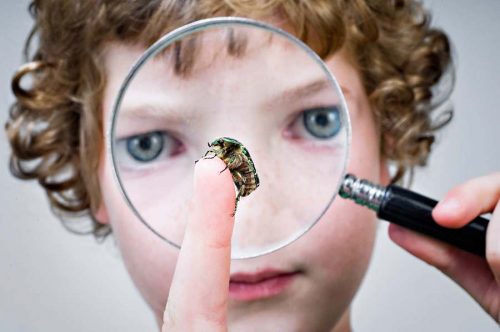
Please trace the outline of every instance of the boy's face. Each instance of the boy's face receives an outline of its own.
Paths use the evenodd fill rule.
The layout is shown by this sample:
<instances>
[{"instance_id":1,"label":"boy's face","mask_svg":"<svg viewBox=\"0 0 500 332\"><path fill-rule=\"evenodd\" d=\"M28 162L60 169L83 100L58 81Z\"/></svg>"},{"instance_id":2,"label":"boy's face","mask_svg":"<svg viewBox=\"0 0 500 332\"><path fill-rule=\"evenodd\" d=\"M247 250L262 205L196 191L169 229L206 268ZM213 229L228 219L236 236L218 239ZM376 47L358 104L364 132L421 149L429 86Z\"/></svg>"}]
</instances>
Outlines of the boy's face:
<instances>
[{"instance_id":1,"label":"boy's face","mask_svg":"<svg viewBox=\"0 0 500 332\"><path fill-rule=\"evenodd\" d=\"M272 112L260 112L264 105L277 105L274 96L286 95L282 85L265 76L255 56L243 56L235 60L219 54L194 74L183 77L171 74L171 62L159 61L150 62L134 83L132 96L124 101L129 110L156 109L163 103L176 110L180 102L185 110L196 110L201 104L204 109L232 112L238 122L193 115L189 121L192 133L182 127L172 114L168 121L130 116L117 125L117 134L124 144L118 144L117 155L125 164L124 174L130 174L130 185L144 203L141 212L176 220L176 224L183 225L187 207L183 195L189 197L191 177L184 175L192 171L192 162L203 154L195 147L219 136L243 137L252 144L252 151L265 151L272 144L276 149L274 155L281 154L288 158L277 158L271 166L279 168L284 177L295 178L293 167L280 167L279 161L288 159L298 150L302 155L310 153L312 158L302 158L300 167L309 167L308 160L331 161L332 147L314 144L315 127L303 128L304 124L293 105L283 108L272 106ZM346 311L367 267L373 244L376 225L374 213L337 198L314 228L296 242L274 253L253 259L232 261L231 269L229 328L252 330L256 326L282 330L324 330L332 327ZM161 320L175 266L178 250L168 245L151 232L136 218L123 199L113 176L110 155L102 154L99 177L103 196L103 205L97 216L101 221L110 223L126 265L136 285L153 309L157 318ZM379 156L380 138L359 75L343 53L339 52L325 61L342 87L349 108L353 134L348 171L374 181L386 181L386 170ZM118 44L110 44L105 54L107 81L104 97L103 113L106 130L118 90L129 69L144 50L140 48ZM240 213L247 219L258 220L265 216L270 220L289 206L301 211L310 197L310 192L295 191L297 196L271 195L277 199L263 199L251 208ZM290 91L303 80L309 80L306 60L290 50L277 44L271 45L274 51L265 53L266 60L279 66L285 60L294 65L286 68ZM134 145L127 138L135 135L162 132L161 141L168 154L160 153L162 160L139 144ZM161 180L171 191L155 190L153 172L160 167L169 168ZM250 72L264 75L256 82L244 82ZM318 90L309 103L314 106L314 102L328 97ZM149 149L156 138L150 136L145 147ZM182 234L182 228L172 230L172 234ZM137 159L148 159L147 166ZM324 128L319 128L319 134L325 134Z\"/></svg>"}]
</instances>

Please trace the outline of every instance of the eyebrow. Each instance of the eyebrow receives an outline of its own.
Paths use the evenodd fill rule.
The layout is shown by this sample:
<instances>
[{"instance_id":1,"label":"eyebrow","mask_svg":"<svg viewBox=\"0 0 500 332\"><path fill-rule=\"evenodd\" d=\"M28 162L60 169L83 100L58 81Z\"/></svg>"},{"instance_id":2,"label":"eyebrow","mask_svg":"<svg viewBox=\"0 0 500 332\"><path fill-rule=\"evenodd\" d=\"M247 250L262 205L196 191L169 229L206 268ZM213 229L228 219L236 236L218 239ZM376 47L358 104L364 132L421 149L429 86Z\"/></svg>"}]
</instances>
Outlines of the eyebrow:
<instances>
[{"instance_id":1,"label":"eyebrow","mask_svg":"<svg viewBox=\"0 0 500 332\"><path fill-rule=\"evenodd\" d=\"M147 102L137 102L135 101L121 106L120 111L121 116L130 120L142 119L147 118L159 120L166 119L171 123L181 124L186 122L186 119L192 118L194 114L184 109L180 110L174 107L148 100ZM274 99L281 100L298 100L315 94L326 89L332 89L333 87L331 81L325 78L321 78L305 84L293 87L290 89L283 91ZM351 95L351 92L344 86L340 86L341 89L344 95Z\"/></svg>"},{"instance_id":2,"label":"eyebrow","mask_svg":"<svg viewBox=\"0 0 500 332\"><path fill-rule=\"evenodd\" d=\"M306 97L323 90L331 86L331 82L326 79L319 79L284 91L279 95L278 99L300 99Z\"/></svg>"},{"instance_id":3,"label":"eyebrow","mask_svg":"<svg viewBox=\"0 0 500 332\"><path fill-rule=\"evenodd\" d=\"M187 118L188 119L192 117L192 113L184 109L180 110L176 108L159 103L149 101L145 102L133 102L122 106L119 111L119 117L129 120L154 119L155 121L168 120L169 123L180 124L185 123Z\"/></svg>"}]
</instances>

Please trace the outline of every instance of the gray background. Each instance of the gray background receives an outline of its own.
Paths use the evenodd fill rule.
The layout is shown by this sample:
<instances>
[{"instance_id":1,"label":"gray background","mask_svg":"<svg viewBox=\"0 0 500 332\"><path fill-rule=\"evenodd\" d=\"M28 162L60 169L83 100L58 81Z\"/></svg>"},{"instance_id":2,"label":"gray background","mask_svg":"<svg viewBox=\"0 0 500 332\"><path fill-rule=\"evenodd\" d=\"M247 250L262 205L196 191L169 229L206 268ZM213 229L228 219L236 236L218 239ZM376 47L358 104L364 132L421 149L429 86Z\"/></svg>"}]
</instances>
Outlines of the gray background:
<instances>
[{"instance_id":1,"label":"gray background","mask_svg":"<svg viewBox=\"0 0 500 332\"><path fill-rule=\"evenodd\" d=\"M26 183L12 179L7 168L8 147L3 133L0 138L0 331L152 331L156 328L152 316L128 277L112 240L100 246L91 238L80 237L69 234L49 211L45 196L36 183ZM431 196L442 197L449 188L470 178L500 170L500 157L498 146L500 142L500 0L466 1L437 1L425 1L434 11L434 22L448 31L455 45L458 63L457 85L453 97L456 113L453 123L440 135L429 167L418 172L414 188ZM497 331L498 327L461 289L436 270L405 253L389 241L386 234L386 223L381 223L375 255L365 282L355 301L353 315L354 331ZM10 77L21 61L21 47L32 23L26 11L27 1L1 0L0 5L1 48L0 81L0 123L4 123L7 117L7 109L13 98L10 92Z\"/></svg>"}]
</instances>

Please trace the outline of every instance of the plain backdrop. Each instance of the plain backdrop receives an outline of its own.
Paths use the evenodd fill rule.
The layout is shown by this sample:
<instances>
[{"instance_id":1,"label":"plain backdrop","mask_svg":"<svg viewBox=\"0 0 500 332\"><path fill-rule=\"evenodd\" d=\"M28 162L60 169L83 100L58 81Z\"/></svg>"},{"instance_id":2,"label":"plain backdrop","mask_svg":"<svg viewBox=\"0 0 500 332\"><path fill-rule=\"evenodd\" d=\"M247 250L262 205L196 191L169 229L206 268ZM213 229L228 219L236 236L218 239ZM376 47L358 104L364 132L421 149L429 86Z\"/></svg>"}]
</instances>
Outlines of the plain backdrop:
<instances>
[{"instance_id":1,"label":"plain backdrop","mask_svg":"<svg viewBox=\"0 0 500 332\"><path fill-rule=\"evenodd\" d=\"M68 233L51 213L44 194L37 184L21 182L10 176L7 165L9 150L5 136L2 132L0 141L0 331L154 331L156 327L152 315L128 277L112 240L100 246L90 237L80 237ZM425 1L432 9L435 24L448 32L455 46L458 72L456 88L452 98L455 109L455 120L440 134L431 160L427 168L418 171L414 185L414 189L439 199L452 187L470 178L500 170L500 0L465 1ZM381 223L374 257L365 281L355 300L353 314L354 331L456 331L498 331L498 326L469 298L465 292L434 269L407 254L389 241L385 222ZM6 122L8 106L14 100L10 91L10 77L21 62L21 49L32 22L26 11L28 1L1 0L0 5L0 123Z\"/></svg>"}]
</instances>

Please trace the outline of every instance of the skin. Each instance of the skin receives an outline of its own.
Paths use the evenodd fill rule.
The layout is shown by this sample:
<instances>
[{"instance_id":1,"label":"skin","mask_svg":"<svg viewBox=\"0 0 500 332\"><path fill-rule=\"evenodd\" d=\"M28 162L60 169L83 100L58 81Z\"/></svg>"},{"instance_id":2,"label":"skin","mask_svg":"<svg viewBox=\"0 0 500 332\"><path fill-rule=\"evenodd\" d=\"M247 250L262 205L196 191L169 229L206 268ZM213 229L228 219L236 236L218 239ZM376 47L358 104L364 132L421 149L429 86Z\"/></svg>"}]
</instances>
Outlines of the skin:
<instances>
[{"instance_id":1,"label":"skin","mask_svg":"<svg viewBox=\"0 0 500 332\"><path fill-rule=\"evenodd\" d=\"M194 169L192 200L185 216L187 227L181 251L164 243L141 224L127 207L117 187L112 173L110 156L103 153L100 164L99 175L103 196L103 203L96 216L103 223L110 223L127 268L135 284L154 312L159 325L163 330L174 331L196 330L209 331L231 330L252 331L258 325L260 330L287 330L350 331L349 312L351 301L360 284L369 262L376 230L376 219L373 213L348 201L336 199L318 224L296 242L274 253L253 259L230 262L230 250L235 192L229 171L218 174L225 166L220 159L201 160ZM454 190L435 209L434 216L438 222L447 227L458 227L482 212L495 211L488 231L487 262L432 240L391 225L390 236L398 244L418 257L442 270L469 292L495 320L500 320L500 246L492 240L500 237L500 175L496 174L469 182ZM367 97L364 92L359 74L341 52L327 60L327 64L343 88L350 111L353 133L348 171L364 178L384 184L388 182L387 168L379 153L379 135ZM274 298L249 303L228 299L229 274L238 271L256 271L264 267L287 269L301 268L302 273L284 293ZM109 126L109 118L115 95L130 66L143 50L137 47L111 44L105 54L107 81L103 105L105 127ZM163 82L160 76L140 82L144 92L154 91ZM153 72L161 72L161 67L153 67ZM478 277L485 282L477 283Z\"/></svg>"},{"instance_id":2,"label":"skin","mask_svg":"<svg viewBox=\"0 0 500 332\"><path fill-rule=\"evenodd\" d=\"M137 287L152 309L161 325L167 298L170 294L168 316L180 331L192 328L180 324L195 323L202 331L206 316L220 323L227 320L229 328L240 331L253 330L257 323L263 331L279 329L294 331L309 329L345 331L349 329L349 306L367 268L373 247L376 228L376 218L372 212L344 200L336 200L321 220L302 238L277 252L253 259L233 261L229 268L228 243L232 222L229 218L234 208L234 189L227 170L216 180L205 175L217 168L217 173L224 168L223 164L211 168L200 161L196 166L193 200L187 218L195 227L188 227L184 244L180 253L160 240L141 224L127 207L118 190L112 173L110 155L103 154L99 172L103 195L103 204L97 216L102 222L111 224L126 266ZM368 179L384 183L388 181L385 165L379 154L379 134L358 74L342 54L338 54L327 61L343 88L350 109L353 132L351 156L348 171ZM299 269L303 272L285 293L275 298L249 303L227 299L228 272L254 272L268 267L288 270ZM104 119L107 126L114 99L118 88L131 65L143 50L139 48L115 44L108 48L105 59L108 77L104 98ZM159 82L149 78L138 85L145 91L156 91ZM208 183L203 191L197 188L200 171ZM218 314L227 303L229 307L228 313ZM217 213L211 209L213 205L219 206ZM152 73L158 72L159 68L153 67ZM215 188L227 188L224 192Z\"/></svg>"},{"instance_id":3,"label":"skin","mask_svg":"<svg viewBox=\"0 0 500 332\"><path fill-rule=\"evenodd\" d=\"M452 189L433 211L433 217L442 226L452 228L460 228L479 215L486 213L493 213L487 230L486 245L486 260L448 245L394 225L390 225L389 230L390 238L396 243L415 256L434 266L462 287L496 322L500 324L500 185L500 173L493 174L473 179Z\"/></svg>"}]
</instances>

